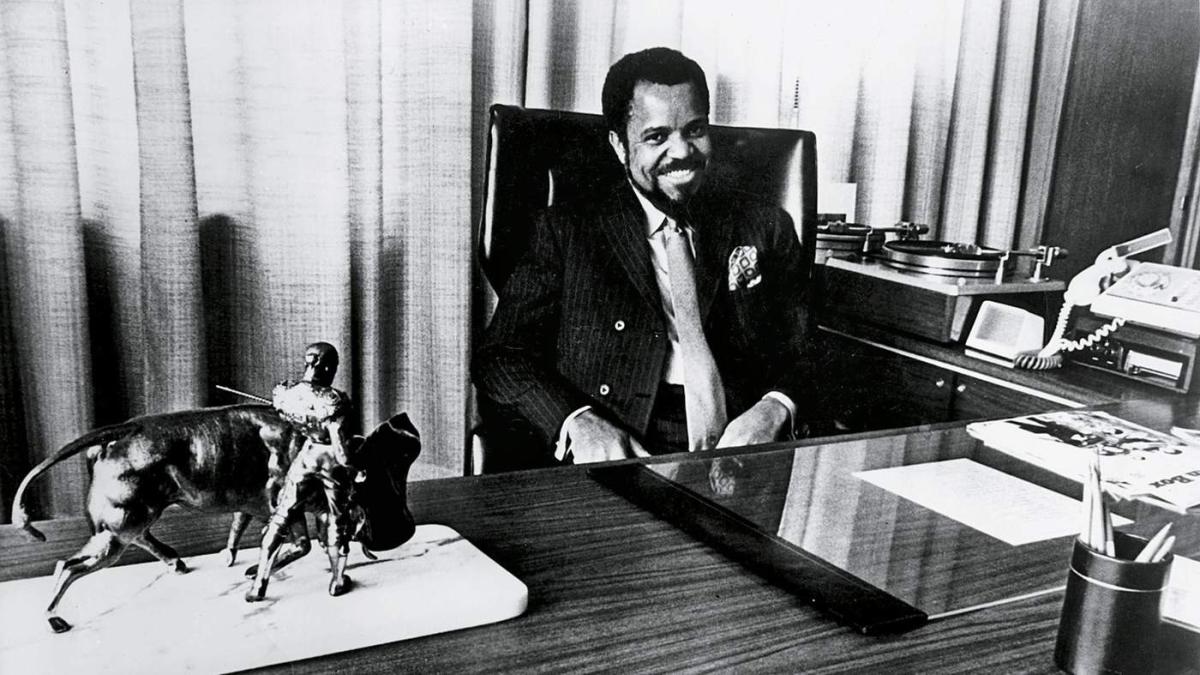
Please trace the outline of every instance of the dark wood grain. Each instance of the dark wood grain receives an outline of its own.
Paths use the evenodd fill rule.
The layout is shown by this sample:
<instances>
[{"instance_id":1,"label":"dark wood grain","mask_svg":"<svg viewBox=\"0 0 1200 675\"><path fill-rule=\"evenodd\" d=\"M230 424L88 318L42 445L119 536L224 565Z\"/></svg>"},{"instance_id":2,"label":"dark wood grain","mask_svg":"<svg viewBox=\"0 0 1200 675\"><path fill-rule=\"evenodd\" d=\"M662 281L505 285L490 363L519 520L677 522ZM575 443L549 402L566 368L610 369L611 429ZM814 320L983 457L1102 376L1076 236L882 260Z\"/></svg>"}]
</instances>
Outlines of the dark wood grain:
<instances>
[{"instance_id":1,"label":"dark wood grain","mask_svg":"<svg viewBox=\"0 0 1200 675\"><path fill-rule=\"evenodd\" d=\"M992 378L1032 391L1036 391L1083 405L1099 405L1125 400L1150 401L1167 401L1179 398L1175 393L1150 385L1129 380L1112 373L1105 372L1070 363L1059 369L1043 371L1018 370L967 356L960 345L946 345L876 327L867 323L832 314L824 314L820 319L823 333L846 338L855 342L885 346L919 358L931 359L948 368L979 378ZM1048 313L1052 316L1058 309L1053 306Z\"/></svg>"},{"instance_id":2,"label":"dark wood grain","mask_svg":"<svg viewBox=\"0 0 1200 675\"><path fill-rule=\"evenodd\" d=\"M966 375L957 374L954 380L954 393L951 409L952 419L961 421L983 419L991 419L1043 412L1062 408L1053 403Z\"/></svg>"},{"instance_id":3,"label":"dark wood grain","mask_svg":"<svg viewBox=\"0 0 1200 675\"><path fill-rule=\"evenodd\" d=\"M894 429L946 421L950 416L953 373L852 340L835 335L827 335L823 341L827 356L819 365L817 378L824 383L820 404L806 406L804 412L813 436L831 435L836 431L863 431L881 429Z\"/></svg>"},{"instance_id":4,"label":"dark wood grain","mask_svg":"<svg viewBox=\"0 0 1200 675\"><path fill-rule=\"evenodd\" d=\"M818 270L822 306L826 311L839 313L880 326L946 343L952 342L952 321L956 297L916 287L881 280L865 275L833 267L821 266Z\"/></svg>"},{"instance_id":5,"label":"dark wood grain","mask_svg":"<svg viewBox=\"0 0 1200 675\"><path fill-rule=\"evenodd\" d=\"M964 358L960 348L922 343L926 355L932 355L946 366L936 365L836 334L829 334L825 340L831 355L822 365L821 379L829 383L826 397L815 416L822 420L833 420L836 428L851 430L892 429L945 422L1004 417L1060 409L1064 405L1000 384L951 369ZM970 373L985 363L996 370L989 371L1011 379L1015 371L970 358ZM828 425L816 428L819 433L829 434ZM883 345L895 343L890 338Z\"/></svg>"},{"instance_id":6,"label":"dark wood grain","mask_svg":"<svg viewBox=\"0 0 1200 675\"><path fill-rule=\"evenodd\" d=\"M530 606L523 616L502 623L267 668L267 672L372 673L419 672L735 671L842 672L846 670L900 672L1054 672L1052 653L1061 596L1056 594L930 623L898 637L863 636L842 625L711 548L587 478L584 467L416 482L410 489L410 504L418 523L441 523L454 528L530 587ZM87 532L81 520L48 526L49 544L28 543L12 526L0 526L0 568L7 577L46 572L60 552L73 552ZM163 528L163 538L183 548L214 551L222 545L224 520L179 513L163 518L163 525L192 525L192 533ZM962 443L961 429L934 429L918 432L911 446L925 453ZM884 448L895 444L895 435L858 436L854 442ZM1187 643L1172 656L1176 663L1194 663L1200 647ZM1185 551L1200 552L1200 541L1188 541Z\"/></svg>"},{"instance_id":7,"label":"dark wood grain","mask_svg":"<svg viewBox=\"0 0 1200 675\"><path fill-rule=\"evenodd\" d=\"M964 664L1007 670L1052 670L1051 647L1057 616L1057 601L1028 607L1042 617L1031 625L1025 611L1018 616L1003 612L984 621L947 622L918 629L899 641L862 636L831 620L719 554L587 480L574 468L512 478L513 486L492 477L424 485L419 501L434 500L437 514L457 513L455 517L439 518L471 539L530 586L532 597L527 615L496 626L432 637L358 652L349 658L329 657L281 668L278 672L389 672L423 670L551 671L556 672L601 671L773 670L827 672L852 668L919 670L962 669ZM499 500L508 504L515 490L528 504L505 512L504 534L480 530L481 520L498 521L487 510ZM989 653L979 653L976 645L990 643Z\"/></svg>"},{"instance_id":8,"label":"dark wood grain","mask_svg":"<svg viewBox=\"0 0 1200 675\"><path fill-rule=\"evenodd\" d=\"M758 526L758 518L752 520L643 466L622 465L589 470L591 477L645 509L662 517L694 537L711 545L773 583L810 602L860 632L871 635L906 631L924 624L928 618L925 613L794 544L774 535L774 531ZM768 515L775 516L780 506L776 503Z\"/></svg>"},{"instance_id":9,"label":"dark wood grain","mask_svg":"<svg viewBox=\"0 0 1200 675\"><path fill-rule=\"evenodd\" d=\"M1067 279L1091 263L1102 249L1167 225L1170 220L1200 42L1200 10L1196 3L1173 0L1095 0L1081 3L1055 158L1053 181L1041 241L1068 248L1071 256L1054 266L1055 274Z\"/></svg>"}]
</instances>

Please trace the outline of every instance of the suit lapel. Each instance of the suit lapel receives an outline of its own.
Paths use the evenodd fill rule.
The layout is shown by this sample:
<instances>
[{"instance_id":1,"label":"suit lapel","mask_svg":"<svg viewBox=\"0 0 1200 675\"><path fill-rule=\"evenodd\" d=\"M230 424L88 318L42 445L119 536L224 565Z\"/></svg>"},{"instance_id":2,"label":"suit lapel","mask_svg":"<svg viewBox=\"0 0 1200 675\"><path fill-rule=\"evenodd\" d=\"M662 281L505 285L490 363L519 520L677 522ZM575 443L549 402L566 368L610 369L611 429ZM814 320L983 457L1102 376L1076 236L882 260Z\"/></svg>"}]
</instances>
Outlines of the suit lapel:
<instances>
[{"instance_id":1,"label":"suit lapel","mask_svg":"<svg viewBox=\"0 0 1200 675\"><path fill-rule=\"evenodd\" d=\"M728 219L717 215L719 211L693 208L687 217L696 235L696 273L697 297L702 320L706 320L727 273L727 254L733 233L732 224Z\"/></svg>"},{"instance_id":2,"label":"suit lapel","mask_svg":"<svg viewBox=\"0 0 1200 675\"><path fill-rule=\"evenodd\" d=\"M645 301L658 315L662 316L662 302L652 268L647 239L645 217L629 186L625 185L618 189L613 201L615 205L602 219L602 229L628 278Z\"/></svg>"}]
</instances>

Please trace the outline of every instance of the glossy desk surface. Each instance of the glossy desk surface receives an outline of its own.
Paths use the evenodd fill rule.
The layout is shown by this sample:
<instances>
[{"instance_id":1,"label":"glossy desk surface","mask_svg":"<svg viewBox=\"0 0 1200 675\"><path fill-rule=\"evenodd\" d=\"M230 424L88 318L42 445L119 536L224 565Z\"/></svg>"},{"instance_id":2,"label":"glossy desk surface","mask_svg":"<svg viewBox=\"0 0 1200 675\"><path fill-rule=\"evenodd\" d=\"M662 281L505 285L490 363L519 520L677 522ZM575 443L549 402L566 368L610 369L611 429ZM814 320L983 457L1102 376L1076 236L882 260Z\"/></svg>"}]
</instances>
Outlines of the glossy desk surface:
<instances>
[{"instance_id":1,"label":"glossy desk surface","mask_svg":"<svg viewBox=\"0 0 1200 675\"><path fill-rule=\"evenodd\" d=\"M586 466L412 483L409 502L419 523L446 523L527 584L531 599L525 615L502 623L275 667L275 672L534 671L618 670L623 671L752 670L826 672L851 670L898 671L1056 672L1052 655L1062 595L1054 593L935 621L901 634L874 636L858 634L693 537L636 506L588 477ZM852 458L889 453L922 458L973 452L978 445L958 424L805 444L798 452ZM55 553L24 542L9 525L0 527L0 570L47 574ZM1180 399L1166 406L1117 407L1116 414L1158 427L1196 422L1195 400ZM1193 634L1173 628L1167 660L1178 670L1200 667L1200 647ZM1177 552L1200 560L1200 529L1193 518L1180 522ZM1135 532L1151 532L1172 515L1137 505ZM83 540L83 523L66 523L56 540L69 550ZM1052 582L1042 547L1031 548L1031 573ZM212 536L197 546L219 549L224 520L214 521ZM1042 484L1070 495L1073 488L1043 476ZM1063 545L1061 570L1064 576L1067 548Z\"/></svg>"},{"instance_id":2,"label":"glossy desk surface","mask_svg":"<svg viewBox=\"0 0 1200 675\"><path fill-rule=\"evenodd\" d=\"M505 623L302 664L296 668L333 671L346 666L383 671L395 669L586 670L831 670L1055 672L1052 655L1062 595L1057 593L932 622L900 635L866 636L849 629L676 528L629 503L588 478L581 466L544 471L431 482L414 486L413 507L419 520L445 522L458 530L530 586L531 600L526 615ZM960 428L908 432L816 446L803 451L856 458L874 452L898 452L915 458L961 452L979 445ZM1005 564L1016 574L1023 562L1047 584L1064 577L1070 539L1056 541L1063 549L1047 567L1045 544L1023 549ZM1200 644L1179 630L1171 664L1200 664ZM1179 552L1200 559L1200 529L1192 518L1177 546ZM1138 505L1136 531L1154 530L1171 515ZM919 557L936 567L937 550ZM960 545L978 545L978 539L967 535Z\"/></svg>"}]
</instances>

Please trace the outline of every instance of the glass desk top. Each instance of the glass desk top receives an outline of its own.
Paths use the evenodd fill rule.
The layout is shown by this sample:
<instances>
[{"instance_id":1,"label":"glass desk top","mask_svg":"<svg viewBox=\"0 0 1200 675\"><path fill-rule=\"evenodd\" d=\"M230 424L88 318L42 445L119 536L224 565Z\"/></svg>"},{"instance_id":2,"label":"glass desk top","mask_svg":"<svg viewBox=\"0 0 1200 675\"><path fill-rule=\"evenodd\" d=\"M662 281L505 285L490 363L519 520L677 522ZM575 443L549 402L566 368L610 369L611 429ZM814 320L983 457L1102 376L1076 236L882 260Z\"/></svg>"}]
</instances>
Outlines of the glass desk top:
<instances>
[{"instance_id":1,"label":"glass desk top","mask_svg":"<svg viewBox=\"0 0 1200 675\"><path fill-rule=\"evenodd\" d=\"M866 633L904 630L934 619L1043 593L1057 592L1064 585L1073 534L1014 546L854 476L862 471L964 458L1079 500L1080 486L985 447L958 428L876 437L800 447L684 456L661 461L598 468L588 471L596 479ZM1125 503L1114 510L1138 521L1121 529L1149 535L1166 520L1182 518L1145 505ZM1187 524L1195 547L1196 518Z\"/></svg>"}]
</instances>

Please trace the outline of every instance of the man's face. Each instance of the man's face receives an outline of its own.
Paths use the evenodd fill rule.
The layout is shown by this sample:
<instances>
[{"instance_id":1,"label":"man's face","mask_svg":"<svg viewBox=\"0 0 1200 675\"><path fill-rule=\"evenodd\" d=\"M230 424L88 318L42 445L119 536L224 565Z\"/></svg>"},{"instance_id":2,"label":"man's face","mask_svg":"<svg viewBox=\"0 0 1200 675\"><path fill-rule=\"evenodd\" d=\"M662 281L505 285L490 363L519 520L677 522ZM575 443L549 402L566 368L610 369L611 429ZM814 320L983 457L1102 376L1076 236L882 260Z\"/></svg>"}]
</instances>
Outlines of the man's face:
<instances>
[{"instance_id":1,"label":"man's face","mask_svg":"<svg viewBox=\"0 0 1200 675\"><path fill-rule=\"evenodd\" d=\"M640 81L635 87L623 139L614 132L609 132L609 141L631 181L654 205L670 214L674 208L687 202L700 186L711 154L711 143L708 133L708 119L696 97L691 83L669 85Z\"/></svg>"}]
</instances>

